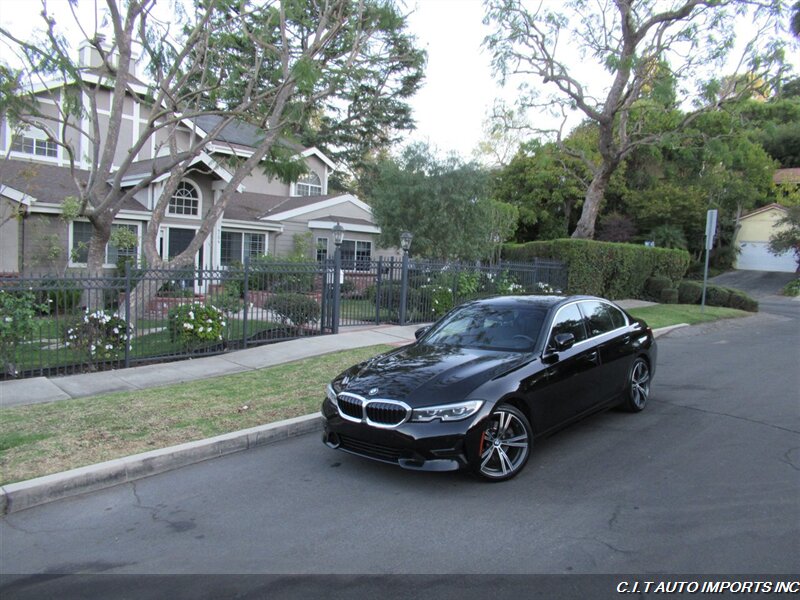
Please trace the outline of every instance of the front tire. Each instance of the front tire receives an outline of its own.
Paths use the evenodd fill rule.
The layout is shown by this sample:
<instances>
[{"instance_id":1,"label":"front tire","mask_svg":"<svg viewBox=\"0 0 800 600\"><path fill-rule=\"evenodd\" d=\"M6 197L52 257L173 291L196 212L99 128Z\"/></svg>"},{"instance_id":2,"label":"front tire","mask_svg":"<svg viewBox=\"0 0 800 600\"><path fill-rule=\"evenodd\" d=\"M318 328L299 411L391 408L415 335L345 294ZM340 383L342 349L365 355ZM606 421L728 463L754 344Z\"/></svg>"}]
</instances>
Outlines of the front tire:
<instances>
[{"instance_id":1,"label":"front tire","mask_svg":"<svg viewBox=\"0 0 800 600\"><path fill-rule=\"evenodd\" d=\"M502 404L496 408L485 422L479 438L475 461L472 466L474 472L483 479L495 482L508 480L517 475L524 467L529 457L533 438L531 426L524 414L512 405Z\"/></svg>"},{"instance_id":2,"label":"front tire","mask_svg":"<svg viewBox=\"0 0 800 600\"><path fill-rule=\"evenodd\" d=\"M646 406L650 395L651 377L649 364L642 358L637 358L634 362L629 373L625 400L622 407L629 412L641 412Z\"/></svg>"}]
</instances>

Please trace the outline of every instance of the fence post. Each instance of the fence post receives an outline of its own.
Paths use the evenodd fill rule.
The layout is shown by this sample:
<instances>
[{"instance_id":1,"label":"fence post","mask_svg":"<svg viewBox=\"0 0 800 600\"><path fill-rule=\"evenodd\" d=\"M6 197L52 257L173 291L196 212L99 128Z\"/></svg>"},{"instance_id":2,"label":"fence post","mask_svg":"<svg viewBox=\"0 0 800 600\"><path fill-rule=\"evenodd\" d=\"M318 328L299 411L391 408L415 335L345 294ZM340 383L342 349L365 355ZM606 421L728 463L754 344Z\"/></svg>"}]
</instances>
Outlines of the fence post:
<instances>
[{"instance_id":1,"label":"fence post","mask_svg":"<svg viewBox=\"0 0 800 600\"><path fill-rule=\"evenodd\" d=\"M401 326L405 326L407 304L408 282L408 268L409 264L408 253L406 250L403 254L401 278L401 291L400 298L399 323Z\"/></svg>"},{"instance_id":2,"label":"fence post","mask_svg":"<svg viewBox=\"0 0 800 600\"><path fill-rule=\"evenodd\" d=\"M250 257L246 256L244 259L244 270L243 293L244 306L242 324L242 347L247 348L247 332L249 303L249 271Z\"/></svg>"},{"instance_id":3,"label":"fence post","mask_svg":"<svg viewBox=\"0 0 800 600\"><path fill-rule=\"evenodd\" d=\"M320 334L324 335L326 332L328 321L329 302L328 279L328 260L327 259L317 263L320 268L321 285L320 308Z\"/></svg>"},{"instance_id":4,"label":"fence post","mask_svg":"<svg viewBox=\"0 0 800 600\"><path fill-rule=\"evenodd\" d=\"M126 330L125 353L124 364L125 368L130 368L130 352L133 333L131 325L131 303L130 299L131 289L131 282L130 261L126 260L125 263L125 308Z\"/></svg>"},{"instance_id":5,"label":"fence post","mask_svg":"<svg viewBox=\"0 0 800 600\"><path fill-rule=\"evenodd\" d=\"M376 289L376 296L375 300L376 312L376 325L380 325L381 292L382 273L383 267L383 256L380 256L378 262L377 268Z\"/></svg>"},{"instance_id":6,"label":"fence post","mask_svg":"<svg viewBox=\"0 0 800 600\"><path fill-rule=\"evenodd\" d=\"M333 293L333 311L332 326L334 335L339 333L341 298L341 274L342 270L341 261L341 250L340 246L336 246L334 257L334 270Z\"/></svg>"}]
</instances>

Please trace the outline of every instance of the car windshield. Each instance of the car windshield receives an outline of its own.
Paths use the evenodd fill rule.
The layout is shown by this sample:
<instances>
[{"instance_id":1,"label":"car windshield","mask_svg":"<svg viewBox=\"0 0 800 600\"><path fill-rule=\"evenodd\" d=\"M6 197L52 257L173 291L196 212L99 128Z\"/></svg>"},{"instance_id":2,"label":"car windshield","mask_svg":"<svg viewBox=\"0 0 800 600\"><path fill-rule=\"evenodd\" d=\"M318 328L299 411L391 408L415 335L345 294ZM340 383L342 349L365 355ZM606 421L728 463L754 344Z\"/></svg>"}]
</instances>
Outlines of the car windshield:
<instances>
[{"instance_id":1,"label":"car windshield","mask_svg":"<svg viewBox=\"0 0 800 600\"><path fill-rule=\"evenodd\" d=\"M543 307L527 306L495 306L483 304L472 304L456 310L435 326L424 339L424 343L430 345L442 345L485 349L527 352L533 350L540 333L546 311Z\"/></svg>"}]
</instances>

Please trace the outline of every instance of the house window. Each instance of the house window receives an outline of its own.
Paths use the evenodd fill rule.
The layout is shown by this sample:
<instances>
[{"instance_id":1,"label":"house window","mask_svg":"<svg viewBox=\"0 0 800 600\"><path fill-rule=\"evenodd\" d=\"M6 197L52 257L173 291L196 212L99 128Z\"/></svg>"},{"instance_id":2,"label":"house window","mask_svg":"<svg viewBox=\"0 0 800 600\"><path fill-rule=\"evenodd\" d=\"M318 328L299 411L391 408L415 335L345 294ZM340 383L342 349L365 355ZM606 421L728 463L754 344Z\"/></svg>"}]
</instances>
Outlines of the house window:
<instances>
[{"instance_id":1,"label":"house window","mask_svg":"<svg viewBox=\"0 0 800 600\"><path fill-rule=\"evenodd\" d=\"M221 252L220 261L223 266L230 266L237 263L243 263L245 258L260 256L266 254L266 233L222 231L220 240L221 242Z\"/></svg>"},{"instance_id":2,"label":"house window","mask_svg":"<svg viewBox=\"0 0 800 600\"><path fill-rule=\"evenodd\" d=\"M186 181L181 181L171 199L169 205L169 213L173 215L199 216L199 193L196 187L192 184Z\"/></svg>"},{"instance_id":3,"label":"house window","mask_svg":"<svg viewBox=\"0 0 800 600\"><path fill-rule=\"evenodd\" d=\"M58 150L57 144L51 140L38 138L28 135L14 135L12 138L11 150L17 152L26 154L57 158Z\"/></svg>"},{"instance_id":4,"label":"house window","mask_svg":"<svg viewBox=\"0 0 800 600\"><path fill-rule=\"evenodd\" d=\"M364 241L344 240L341 247L341 258L343 268L349 270L370 270L372 242L368 241Z\"/></svg>"},{"instance_id":5,"label":"house window","mask_svg":"<svg viewBox=\"0 0 800 600\"><path fill-rule=\"evenodd\" d=\"M299 178L296 185L296 194L299 196L315 196L322 195L322 185L319 177L316 173L312 172Z\"/></svg>"},{"instance_id":6,"label":"house window","mask_svg":"<svg viewBox=\"0 0 800 600\"><path fill-rule=\"evenodd\" d=\"M74 221L72 224L72 230L71 253L70 258L72 264L87 264L89 245L92 235L92 227L91 223L83 221ZM106 246L105 251L104 264L109 265L117 265L120 259L129 258L136 259L138 255L138 246L126 247L117 247L110 241ZM112 231L122 228L127 229L136 235L138 240L139 231L138 226L133 224L112 224Z\"/></svg>"},{"instance_id":7,"label":"house window","mask_svg":"<svg viewBox=\"0 0 800 600\"><path fill-rule=\"evenodd\" d=\"M324 262L328 257L328 238L321 237L316 239L316 260L319 262Z\"/></svg>"}]
</instances>

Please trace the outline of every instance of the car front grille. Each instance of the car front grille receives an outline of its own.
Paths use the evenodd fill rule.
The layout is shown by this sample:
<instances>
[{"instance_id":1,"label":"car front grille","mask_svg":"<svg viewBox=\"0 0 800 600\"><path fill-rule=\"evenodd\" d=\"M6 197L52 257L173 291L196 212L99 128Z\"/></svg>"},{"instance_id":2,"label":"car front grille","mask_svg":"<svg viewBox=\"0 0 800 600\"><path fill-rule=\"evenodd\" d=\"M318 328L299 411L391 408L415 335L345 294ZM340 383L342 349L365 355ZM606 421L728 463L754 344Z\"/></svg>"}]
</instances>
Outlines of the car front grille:
<instances>
[{"instance_id":1,"label":"car front grille","mask_svg":"<svg viewBox=\"0 0 800 600\"><path fill-rule=\"evenodd\" d=\"M402 456L402 451L397 449L376 444L357 439L344 435L340 435L340 449L362 456L386 462L397 463Z\"/></svg>"},{"instance_id":2,"label":"car front grille","mask_svg":"<svg viewBox=\"0 0 800 600\"><path fill-rule=\"evenodd\" d=\"M338 395L337 402L341 416L349 421L364 422L375 427L386 428L392 428L400 425L405 422L411 417L412 409L404 403L392 400L368 400L356 394L346 392Z\"/></svg>"},{"instance_id":3,"label":"car front grille","mask_svg":"<svg viewBox=\"0 0 800 600\"><path fill-rule=\"evenodd\" d=\"M337 399L340 412L347 416L357 420L363 419L363 413L362 402L358 399L352 396L346 395L340 395Z\"/></svg>"},{"instance_id":4,"label":"car front grille","mask_svg":"<svg viewBox=\"0 0 800 600\"><path fill-rule=\"evenodd\" d=\"M366 415L370 422L386 425L398 425L406 419L407 414L407 410L403 407L397 404L382 402L371 402L366 405Z\"/></svg>"}]
</instances>

